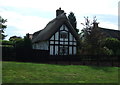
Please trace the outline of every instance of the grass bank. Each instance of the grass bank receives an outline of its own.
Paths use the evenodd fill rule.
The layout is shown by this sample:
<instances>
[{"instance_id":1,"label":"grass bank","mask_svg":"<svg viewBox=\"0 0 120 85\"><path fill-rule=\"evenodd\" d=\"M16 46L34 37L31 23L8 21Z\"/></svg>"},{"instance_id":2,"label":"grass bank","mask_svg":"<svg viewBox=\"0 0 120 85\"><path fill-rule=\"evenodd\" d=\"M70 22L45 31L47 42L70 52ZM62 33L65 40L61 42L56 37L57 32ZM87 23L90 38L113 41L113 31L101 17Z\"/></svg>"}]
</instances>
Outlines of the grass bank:
<instances>
[{"instance_id":1,"label":"grass bank","mask_svg":"<svg viewBox=\"0 0 120 85\"><path fill-rule=\"evenodd\" d=\"M61 65L43 64L30 63L16 62L4 62L6 61L2 62L2 79L3 83L117 83L118 81L118 71L119 67L103 67L91 66L73 65Z\"/></svg>"}]
</instances>

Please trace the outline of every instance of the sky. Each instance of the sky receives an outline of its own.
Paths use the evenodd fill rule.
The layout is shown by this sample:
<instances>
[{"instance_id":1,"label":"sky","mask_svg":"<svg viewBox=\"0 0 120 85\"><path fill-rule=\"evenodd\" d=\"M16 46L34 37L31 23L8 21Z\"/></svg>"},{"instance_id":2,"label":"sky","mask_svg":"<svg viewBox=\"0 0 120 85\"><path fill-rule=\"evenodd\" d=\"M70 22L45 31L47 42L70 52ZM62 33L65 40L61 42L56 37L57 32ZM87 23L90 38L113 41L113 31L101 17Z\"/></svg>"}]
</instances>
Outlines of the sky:
<instances>
[{"instance_id":1,"label":"sky","mask_svg":"<svg viewBox=\"0 0 120 85\"><path fill-rule=\"evenodd\" d=\"M2 16L2 18L7 19L7 22L5 23L7 26L6 31L5 29L5 34L8 35L6 38L7 39L12 36L19 36L23 37L24 36L28 33L32 34L33 33L44 28L48 22L55 18L56 16L56 10L60 8L59 7L66 12L66 16L67 15L71 12L72 12L75 14L77 22L77 27L80 31L83 27L84 26L80 24L85 22L84 16L88 16L91 21L92 21L94 16L98 17L97 18L97 22L99 22L99 26L105 28L118 30L118 4L119 0L0 0L0 16Z\"/></svg>"}]
</instances>

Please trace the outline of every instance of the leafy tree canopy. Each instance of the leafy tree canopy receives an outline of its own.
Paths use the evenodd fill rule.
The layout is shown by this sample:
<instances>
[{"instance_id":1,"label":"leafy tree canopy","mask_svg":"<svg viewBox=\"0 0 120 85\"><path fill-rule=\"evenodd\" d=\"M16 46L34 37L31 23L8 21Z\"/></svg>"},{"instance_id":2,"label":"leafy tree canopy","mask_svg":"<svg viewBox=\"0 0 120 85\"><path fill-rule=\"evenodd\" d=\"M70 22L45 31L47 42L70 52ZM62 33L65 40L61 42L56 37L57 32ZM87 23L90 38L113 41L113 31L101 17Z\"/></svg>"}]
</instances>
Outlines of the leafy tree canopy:
<instances>
[{"instance_id":1,"label":"leafy tree canopy","mask_svg":"<svg viewBox=\"0 0 120 85\"><path fill-rule=\"evenodd\" d=\"M17 36L13 36L9 38L9 41L15 42L21 40L23 38L18 36Z\"/></svg>"},{"instance_id":2,"label":"leafy tree canopy","mask_svg":"<svg viewBox=\"0 0 120 85\"><path fill-rule=\"evenodd\" d=\"M73 12L69 12L71 13L68 15L68 18L71 24L77 33L79 32L79 29L77 29L77 23L76 18Z\"/></svg>"},{"instance_id":3,"label":"leafy tree canopy","mask_svg":"<svg viewBox=\"0 0 120 85\"><path fill-rule=\"evenodd\" d=\"M81 35L82 46L82 50L85 50L83 51L87 53L85 54L96 55L100 55L102 51L101 50L103 49L101 45L102 40L105 38L104 33L103 33L98 29L93 27L92 25L94 24L98 24L96 17L93 18L93 21L91 21L87 18L89 17L84 17L85 19L85 23L80 23L85 27L81 30L80 37Z\"/></svg>"},{"instance_id":4,"label":"leafy tree canopy","mask_svg":"<svg viewBox=\"0 0 120 85\"><path fill-rule=\"evenodd\" d=\"M0 15L0 39L2 39L2 40L6 38L4 37L8 36L4 34L4 31L7 27L7 25L5 25L5 22L7 22L7 19L3 19Z\"/></svg>"},{"instance_id":5,"label":"leafy tree canopy","mask_svg":"<svg viewBox=\"0 0 120 85\"><path fill-rule=\"evenodd\" d=\"M120 40L119 40L115 38L106 38L104 41L104 47L106 47L114 52L114 56L115 55L119 53L120 56L120 41ZM118 52L118 51L119 51L119 52Z\"/></svg>"}]
</instances>

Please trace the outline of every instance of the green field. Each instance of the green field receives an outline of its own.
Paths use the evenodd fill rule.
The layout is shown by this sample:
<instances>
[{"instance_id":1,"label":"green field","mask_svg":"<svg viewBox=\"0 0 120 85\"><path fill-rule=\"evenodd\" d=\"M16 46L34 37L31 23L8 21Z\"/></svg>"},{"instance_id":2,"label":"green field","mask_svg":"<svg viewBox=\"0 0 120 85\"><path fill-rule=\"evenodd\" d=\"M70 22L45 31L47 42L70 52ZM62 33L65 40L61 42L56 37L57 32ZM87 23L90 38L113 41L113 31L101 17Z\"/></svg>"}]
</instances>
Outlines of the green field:
<instances>
[{"instance_id":1,"label":"green field","mask_svg":"<svg viewBox=\"0 0 120 85\"><path fill-rule=\"evenodd\" d=\"M61 65L43 64L30 63L12 62L4 62L6 61L2 62L2 79L3 83L117 83L118 81L118 71L119 67L99 67L91 66L73 65Z\"/></svg>"}]
</instances>

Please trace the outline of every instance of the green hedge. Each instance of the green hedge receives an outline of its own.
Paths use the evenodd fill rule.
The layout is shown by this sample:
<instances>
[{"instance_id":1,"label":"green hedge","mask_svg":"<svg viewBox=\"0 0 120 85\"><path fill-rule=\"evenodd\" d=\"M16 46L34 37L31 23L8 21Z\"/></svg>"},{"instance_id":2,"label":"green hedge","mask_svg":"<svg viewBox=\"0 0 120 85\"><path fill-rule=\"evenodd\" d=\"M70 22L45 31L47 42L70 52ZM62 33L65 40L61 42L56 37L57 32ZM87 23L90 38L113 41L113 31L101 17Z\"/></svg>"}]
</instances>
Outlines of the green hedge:
<instances>
[{"instance_id":1,"label":"green hedge","mask_svg":"<svg viewBox=\"0 0 120 85\"><path fill-rule=\"evenodd\" d=\"M2 42L2 45L13 45L13 42L12 41L2 40L0 42Z\"/></svg>"},{"instance_id":2,"label":"green hedge","mask_svg":"<svg viewBox=\"0 0 120 85\"><path fill-rule=\"evenodd\" d=\"M15 48L14 50L13 46L7 45L9 46L4 45L6 46L2 46L2 59L5 60L15 60L16 53L15 52Z\"/></svg>"}]
</instances>

